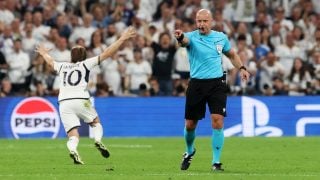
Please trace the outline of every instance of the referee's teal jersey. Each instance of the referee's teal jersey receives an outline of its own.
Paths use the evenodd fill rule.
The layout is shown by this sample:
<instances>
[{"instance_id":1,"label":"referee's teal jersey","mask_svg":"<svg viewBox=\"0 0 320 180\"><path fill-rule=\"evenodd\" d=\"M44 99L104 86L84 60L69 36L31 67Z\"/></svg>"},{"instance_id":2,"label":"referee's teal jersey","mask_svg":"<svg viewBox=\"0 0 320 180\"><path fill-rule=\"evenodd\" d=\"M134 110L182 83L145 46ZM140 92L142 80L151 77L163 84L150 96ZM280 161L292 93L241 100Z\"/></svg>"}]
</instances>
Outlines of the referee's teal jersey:
<instances>
[{"instance_id":1,"label":"referee's teal jersey","mask_svg":"<svg viewBox=\"0 0 320 180\"><path fill-rule=\"evenodd\" d=\"M187 48L188 55L190 64L190 77L198 79L207 79L218 78L223 76L222 62L222 57L223 53L226 53L230 51L231 47L230 43L227 37L224 33L215 31L211 31L209 35L201 35L198 29L194 31L185 33L183 34L189 39L189 43L186 48Z\"/></svg>"}]
</instances>

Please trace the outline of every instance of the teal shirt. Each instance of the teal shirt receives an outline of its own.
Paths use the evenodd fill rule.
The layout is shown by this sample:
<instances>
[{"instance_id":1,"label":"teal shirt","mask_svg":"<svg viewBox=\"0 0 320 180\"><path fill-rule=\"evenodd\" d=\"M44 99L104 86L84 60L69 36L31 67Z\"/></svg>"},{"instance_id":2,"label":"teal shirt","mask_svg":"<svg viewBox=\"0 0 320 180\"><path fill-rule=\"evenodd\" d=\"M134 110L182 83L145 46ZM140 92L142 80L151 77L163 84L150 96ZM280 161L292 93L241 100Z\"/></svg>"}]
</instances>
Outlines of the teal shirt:
<instances>
[{"instance_id":1,"label":"teal shirt","mask_svg":"<svg viewBox=\"0 0 320 180\"><path fill-rule=\"evenodd\" d=\"M183 34L189 39L189 43L186 48L187 48L188 55L190 64L190 78L205 79L218 78L223 76L222 61L222 57L223 53L226 53L230 51L231 47L230 43L227 37L224 33L215 31L211 31L211 33L207 35L201 35L198 30L193 31L185 33Z\"/></svg>"}]
</instances>

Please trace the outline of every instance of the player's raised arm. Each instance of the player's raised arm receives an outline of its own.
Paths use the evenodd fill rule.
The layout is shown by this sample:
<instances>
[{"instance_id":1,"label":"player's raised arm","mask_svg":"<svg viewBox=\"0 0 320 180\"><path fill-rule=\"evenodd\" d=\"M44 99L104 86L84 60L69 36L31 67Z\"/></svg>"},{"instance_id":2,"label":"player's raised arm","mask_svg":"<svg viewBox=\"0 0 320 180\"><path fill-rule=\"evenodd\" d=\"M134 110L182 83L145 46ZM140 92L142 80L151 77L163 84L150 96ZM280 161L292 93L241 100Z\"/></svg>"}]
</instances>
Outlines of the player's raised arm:
<instances>
[{"instance_id":1,"label":"player's raised arm","mask_svg":"<svg viewBox=\"0 0 320 180\"><path fill-rule=\"evenodd\" d=\"M175 29L174 35L178 42L180 46L185 47L189 44L189 40L188 38L184 36L183 31L179 29L177 29L176 31Z\"/></svg>"},{"instance_id":2,"label":"player's raised arm","mask_svg":"<svg viewBox=\"0 0 320 180\"><path fill-rule=\"evenodd\" d=\"M41 56L43 57L47 64L48 62L49 66L53 68L54 64L54 60L53 59L49 54L48 52L52 49L47 48L42 45L38 45L35 50L35 52L36 52Z\"/></svg>"},{"instance_id":3,"label":"player's raised arm","mask_svg":"<svg viewBox=\"0 0 320 180\"><path fill-rule=\"evenodd\" d=\"M129 27L121 36L118 40L113 43L106 49L102 52L100 56L100 60L102 61L108 58L109 57L113 56L114 54L125 41L136 36L136 32L134 28L133 27Z\"/></svg>"}]
</instances>

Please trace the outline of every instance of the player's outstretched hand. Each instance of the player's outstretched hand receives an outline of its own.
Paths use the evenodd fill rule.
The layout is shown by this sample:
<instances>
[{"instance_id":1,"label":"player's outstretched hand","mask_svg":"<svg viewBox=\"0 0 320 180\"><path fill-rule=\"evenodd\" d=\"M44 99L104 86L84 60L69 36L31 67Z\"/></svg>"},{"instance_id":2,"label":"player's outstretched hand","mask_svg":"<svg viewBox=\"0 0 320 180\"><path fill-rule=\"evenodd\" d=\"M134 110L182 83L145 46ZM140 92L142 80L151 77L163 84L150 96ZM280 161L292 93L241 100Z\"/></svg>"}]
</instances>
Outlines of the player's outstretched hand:
<instances>
[{"instance_id":1,"label":"player's outstretched hand","mask_svg":"<svg viewBox=\"0 0 320 180\"><path fill-rule=\"evenodd\" d=\"M127 40L136 36L136 31L131 25L130 27L125 30L125 31L121 36L121 37L123 40Z\"/></svg>"},{"instance_id":2,"label":"player's outstretched hand","mask_svg":"<svg viewBox=\"0 0 320 180\"><path fill-rule=\"evenodd\" d=\"M47 54L51 49L44 47L44 45L39 45L37 46L36 47L35 52L39 53L41 55Z\"/></svg>"}]
</instances>

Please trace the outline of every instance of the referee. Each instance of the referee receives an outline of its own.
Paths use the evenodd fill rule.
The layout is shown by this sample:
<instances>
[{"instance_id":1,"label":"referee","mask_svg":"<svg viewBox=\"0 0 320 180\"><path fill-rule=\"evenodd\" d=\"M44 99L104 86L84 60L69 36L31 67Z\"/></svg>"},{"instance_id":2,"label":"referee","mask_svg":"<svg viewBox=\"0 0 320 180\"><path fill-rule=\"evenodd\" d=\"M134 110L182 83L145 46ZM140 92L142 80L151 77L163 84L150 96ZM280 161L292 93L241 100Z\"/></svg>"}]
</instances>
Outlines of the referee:
<instances>
[{"instance_id":1,"label":"referee","mask_svg":"<svg viewBox=\"0 0 320 180\"><path fill-rule=\"evenodd\" d=\"M231 59L232 65L240 70L240 76L243 81L247 81L250 75L246 70L242 63L240 58L234 49L231 48L228 38L224 33L211 30L212 20L212 15L210 11L206 9L200 9L196 15L196 20L197 30L185 33L179 29L175 30L174 34L180 46L186 47L190 63L190 75L191 79L186 93L185 116L185 121L184 136L186 144L186 152L184 153L181 165L181 170L187 170L189 167L192 159L196 152L194 145L195 135L195 131L198 121L205 117L206 104L208 104L211 116L212 131L212 146L213 150L212 169L214 171L223 171L222 165L220 161L221 153L223 147L224 141L223 125L226 114L226 108L227 92L226 81L222 67L222 55L224 54Z\"/></svg>"}]
</instances>

